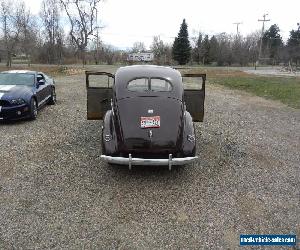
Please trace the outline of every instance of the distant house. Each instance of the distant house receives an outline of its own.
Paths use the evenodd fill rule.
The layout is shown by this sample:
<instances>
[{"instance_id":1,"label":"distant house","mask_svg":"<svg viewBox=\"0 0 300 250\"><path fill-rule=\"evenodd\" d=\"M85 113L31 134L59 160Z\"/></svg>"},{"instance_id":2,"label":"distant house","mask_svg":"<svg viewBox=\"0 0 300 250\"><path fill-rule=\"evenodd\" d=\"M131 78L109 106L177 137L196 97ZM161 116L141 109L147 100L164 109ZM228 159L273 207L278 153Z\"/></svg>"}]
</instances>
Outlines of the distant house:
<instances>
[{"instance_id":1,"label":"distant house","mask_svg":"<svg viewBox=\"0 0 300 250\"><path fill-rule=\"evenodd\" d=\"M151 52L143 52L139 53L130 53L128 56L127 60L130 61L139 61L150 62L154 60L154 54Z\"/></svg>"}]
</instances>

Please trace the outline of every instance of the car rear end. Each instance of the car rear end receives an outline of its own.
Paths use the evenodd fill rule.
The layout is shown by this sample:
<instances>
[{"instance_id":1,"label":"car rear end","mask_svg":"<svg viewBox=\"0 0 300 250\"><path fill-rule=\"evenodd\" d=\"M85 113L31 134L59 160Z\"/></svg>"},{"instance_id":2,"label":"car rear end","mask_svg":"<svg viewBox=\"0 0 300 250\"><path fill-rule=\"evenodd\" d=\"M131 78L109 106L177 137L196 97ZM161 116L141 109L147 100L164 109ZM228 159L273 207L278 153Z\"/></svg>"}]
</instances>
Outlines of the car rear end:
<instances>
[{"instance_id":1,"label":"car rear end","mask_svg":"<svg viewBox=\"0 0 300 250\"><path fill-rule=\"evenodd\" d=\"M194 149L189 155L183 154L183 138L185 122L185 109L183 99L183 88L179 72L169 68L155 67L145 72L140 68L130 74L126 75L117 76L115 86L116 93L113 105L115 126L118 136L118 145L116 154L114 156L106 155L102 155L103 159L111 163L131 165L170 165L183 165L196 159ZM105 142L104 144L104 153L105 151Z\"/></svg>"},{"instance_id":2,"label":"car rear end","mask_svg":"<svg viewBox=\"0 0 300 250\"><path fill-rule=\"evenodd\" d=\"M118 101L118 106L117 119L120 125L120 133L121 137L119 149L120 154L127 157L130 153L134 157L159 158L168 158L169 154L177 157L181 156L181 151L183 124L183 103L177 99L158 96L138 97L126 98Z\"/></svg>"},{"instance_id":3,"label":"car rear end","mask_svg":"<svg viewBox=\"0 0 300 250\"><path fill-rule=\"evenodd\" d=\"M145 65L120 67L114 75L108 72L86 71L87 105L87 119L92 120L103 120L102 131L102 153L101 158L105 161L112 164L120 164L129 166L130 169L132 165L168 165L170 170L173 165L184 165L192 162L196 160L195 151L195 139L194 128L191 115L186 110L186 106L183 99L184 93L181 74L178 71L168 67ZM112 87L109 86L112 81L113 83Z\"/></svg>"}]
</instances>

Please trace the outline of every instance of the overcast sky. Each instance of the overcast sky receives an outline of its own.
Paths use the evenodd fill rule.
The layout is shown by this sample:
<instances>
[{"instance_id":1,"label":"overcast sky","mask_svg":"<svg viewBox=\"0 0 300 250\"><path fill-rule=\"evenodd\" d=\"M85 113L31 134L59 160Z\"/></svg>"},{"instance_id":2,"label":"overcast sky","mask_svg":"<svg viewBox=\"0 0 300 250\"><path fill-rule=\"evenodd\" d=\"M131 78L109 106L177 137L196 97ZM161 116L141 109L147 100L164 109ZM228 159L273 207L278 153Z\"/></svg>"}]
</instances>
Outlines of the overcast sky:
<instances>
[{"instance_id":1,"label":"overcast sky","mask_svg":"<svg viewBox=\"0 0 300 250\"><path fill-rule=\"evenodd\" d=\"M268 13L268 19L272 20L266 23L266 28L273 24L278 24L283 38L287 39L289 35L289 30L297 28L297 23L300 23L300 0L288 0L284 1L266 0L226 0L222 1L210 0L206 1L194 0L174 1L176 0L105 0L99 7L99 18L103 27L100 33L103 42L122 48L131 47L135 41L143 41L148 47L151 43L154 35L160 35L161 39L167 42L172 42L177 34L179 30L181 22L185 17L188 27L190 36L194 36L199 31L203 32L210 35L224 32L232 34L236 33L236 26L232 23L239 22L243 22L239 27L240 32L245 35L261 29L262 23L258 21L264 13ZM32 13L37 14L40 8L41 0L26 0L26 5L31 8Z\"/></svg>"}]
</instances>

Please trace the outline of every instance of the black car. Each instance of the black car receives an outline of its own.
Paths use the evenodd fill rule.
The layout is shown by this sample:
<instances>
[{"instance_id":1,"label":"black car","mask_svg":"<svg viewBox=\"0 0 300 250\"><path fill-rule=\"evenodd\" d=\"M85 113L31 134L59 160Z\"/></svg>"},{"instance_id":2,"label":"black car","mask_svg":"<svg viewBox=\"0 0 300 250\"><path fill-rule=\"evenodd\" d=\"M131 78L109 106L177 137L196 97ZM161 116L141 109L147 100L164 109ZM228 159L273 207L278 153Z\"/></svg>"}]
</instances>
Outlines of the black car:
<instances>
[{"instance_id":1,"label":"black car","mask_svg":"<svg viewBox=\"0 0 300 250\"><path fill-rule=\"evenodd\" d=\"M102 153L101 158L108 163L116 164L132 165L168 165L170 170L172 165L184 165L196 160L196 139L193 121L203 121L204 111L205 87L206 74L182 74L173 68L148 65L120 67L115 74L103 72L86 72L87 100L87 118L92 120L103 119L102 138ZM113 87L97 87L91 86L89 77L95 75L105 75L112 79ZM202 89L184 89L182 77L195 77L202 81Z\"/></svg>"},{"instance_id":2,"label":"black car","mask_svg":"<svg viewBox=\"0 0 300 250\"><path fill-rule=\"evenodd\" d=\"M46 104L54 105L56 101L56 97L54 80L45 74L41 72L22 70L11 70L11 71L0 72L0 120L16 120L25 118L36 119L39 109Z\"/></svg>"}]
</instances>

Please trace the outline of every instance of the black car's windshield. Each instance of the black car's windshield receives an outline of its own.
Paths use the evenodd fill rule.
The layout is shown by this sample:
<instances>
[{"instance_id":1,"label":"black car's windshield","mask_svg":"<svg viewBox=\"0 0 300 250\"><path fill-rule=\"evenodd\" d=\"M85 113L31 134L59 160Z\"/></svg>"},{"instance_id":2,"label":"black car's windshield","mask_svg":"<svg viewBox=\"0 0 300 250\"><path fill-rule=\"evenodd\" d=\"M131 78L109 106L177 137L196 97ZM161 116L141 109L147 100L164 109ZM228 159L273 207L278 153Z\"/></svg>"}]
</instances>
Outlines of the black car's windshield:
<instances>
[{"instance_id":1,"label":"black car's windshield","mask_svg":"<svg viewBox=\"0 0 300 250\"><path fill-rule=\"evenodd\" d=\"M0 85L30 85L30 86L34 84L34 74L22 73L0 73Z\"/></svg>"}]
</instances>

